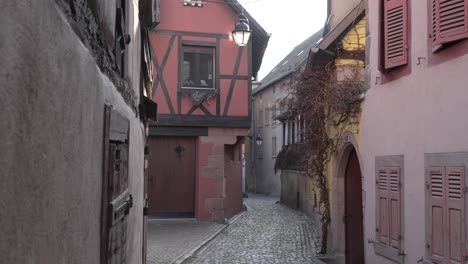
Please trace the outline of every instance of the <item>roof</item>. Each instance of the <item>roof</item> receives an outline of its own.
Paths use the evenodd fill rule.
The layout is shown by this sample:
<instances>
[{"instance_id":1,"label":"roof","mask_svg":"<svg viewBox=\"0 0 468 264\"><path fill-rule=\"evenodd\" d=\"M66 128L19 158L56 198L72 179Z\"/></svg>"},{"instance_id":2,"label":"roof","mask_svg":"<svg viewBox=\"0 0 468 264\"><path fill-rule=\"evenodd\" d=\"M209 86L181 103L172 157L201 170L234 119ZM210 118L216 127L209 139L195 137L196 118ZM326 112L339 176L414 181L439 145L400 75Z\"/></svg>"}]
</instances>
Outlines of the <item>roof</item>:
<instances>
[{"instance_id":1,"label":"roof","mask_svg":"<svg viewBox=\"0 0 468 264\"><path fill-rule=\"evenodd\" d=\"M334 42L346 33L352 27L356 20L357 20L364 16L366 8L367 7L366 2L362 1L356 5L354 9L349 12L347 16L330 31L323 38L318 44L310 49L310 55L308 59L308 64L311 65L321 60L326 60L335 55L331 52L326 50L330 48Z\"/></svg>"},{"instance_id":2,"label":"roof","mask_svg":"<svg viewBox=\"0 0 468 264\"><path fill-rule=\"evenodd\" d=\"M260 86L253 91L253 95L269 87L275 83L288 76L299 69L306 64L310 49L316 46L317 42L322 38L323 31L322 29L312 35L298 45L285 57L262 79Z\"/></svg>"},{"instance_id":3,"label":"roof","mask_svg":"<svg viewBox=\"0 0 468 264\"><path fill-rule=\"evenodd\" d=\"M242 13L247 16L252 32L252 76L256 77L262 63L263 57L269 41L270 35L265 30L241 5L237 0L225 0L236 13L237 14Z\"/></svg>"}]
</instances>

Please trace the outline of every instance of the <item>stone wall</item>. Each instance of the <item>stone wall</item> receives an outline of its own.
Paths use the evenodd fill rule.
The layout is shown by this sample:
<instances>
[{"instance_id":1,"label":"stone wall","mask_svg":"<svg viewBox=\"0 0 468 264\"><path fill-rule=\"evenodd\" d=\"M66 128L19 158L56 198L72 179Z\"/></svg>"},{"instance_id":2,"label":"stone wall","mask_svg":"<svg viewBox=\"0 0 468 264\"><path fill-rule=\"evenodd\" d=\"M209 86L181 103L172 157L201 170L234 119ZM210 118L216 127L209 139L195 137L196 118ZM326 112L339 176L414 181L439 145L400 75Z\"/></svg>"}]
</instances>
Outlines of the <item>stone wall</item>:
<instances>
[{"instance_id":1,"label":"stone wall","mask_svg":"<svg viewBox=\"0 0 468 264\"><path fill-rule=\"evenodd\" d=\"M112 78L115 72L112 68L103 68L96 51L107 52L93 42L94 36L86 39L79 35L66 10L53 1L42 0L26 1L5 1L0 12L0 22L2 29L0 33L0 55L2 62L0 69L0 100L2 107L0 114L0 177L2 184L0 191L0 257L2 263L99 263L100 251L100 230L103 134L104 103L111 104L115 110L130 120L130 142L129 187L134 199L133 207L130 211L127 238L127 263L141 263L142 259L143 190L144 130L134 108L139 82L139 56L131 61L126 81ZM134 41L130 47L132 53L139 54L139 30L132 30L138 26L137 8L132 1L130 13L136 21L132 22L130 33ZM84 10L91 29L100 32L91 21L91 13Z\"/></svg>"},{"instance_id":2,"label":"stone wall","mask_svg":"<svg viewBox=\"0 0 468 264\"><path fill-rule=\"evenodd\" d=\"M308 193L309 191L310 180L305 172L292 170L283 170L280 172L281 182L281 202L289 207L300 210L304 212L310 216L316 216L316 209L315 207L316 201L313 200Z\"/></svg>"}]
</instances>

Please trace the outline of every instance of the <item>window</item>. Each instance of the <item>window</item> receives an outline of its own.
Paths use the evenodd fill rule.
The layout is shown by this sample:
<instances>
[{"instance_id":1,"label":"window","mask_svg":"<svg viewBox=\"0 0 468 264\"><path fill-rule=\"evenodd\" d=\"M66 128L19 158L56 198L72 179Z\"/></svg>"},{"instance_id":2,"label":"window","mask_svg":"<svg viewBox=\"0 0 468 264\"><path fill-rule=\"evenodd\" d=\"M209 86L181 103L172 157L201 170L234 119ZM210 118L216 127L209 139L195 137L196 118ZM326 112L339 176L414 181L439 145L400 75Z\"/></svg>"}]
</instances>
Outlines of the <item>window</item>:
<instances>
[{"instance_id":1,"label":"window","mask_svg":"<svg viewBox=\"0 0 468 264\"><path fill-rule=\"evenodd\" d=\"M261 110L259 111L258 120L258 127L261 127L263 124L263 111Z\"/></svg>"},{"instance_id":2,"label":"window","mask_svg":"<svg viewBox=\"0 0 468 264\"><path fill-rule=\"evenodd\" d=\"M267 108L266 107L264 114L265 112L265 117L264 122L265 120L265 126L269 125L270 119L269 114L270 110Z\"/></svg>"},{"instance_id":3,"label":"window","mask_svg":"<svg viewBox=\"0 0 468 264\"><path fill-rule=\"evenodd\" d=\"M125 77L126 55L126 45L130 43L130 37L127 32L126 27L126 14L127 16L126 7L126 0L119 0L115 2L117 3L116 9L115 40L114 52L115 56L116 64L120 72L120 77Z\"/></svg>"},{"instance_id":4,"label":"window","mask_svg":"<svg viewBox=\"0 0 468 264\"><path fill-rule=\"evenodd\" d=\"M289 123L285 122L283 124L283 134L282 132L283 140L283 145L287 146L288 144L288 128L287 124Z\"/></svg>"},{"instance_id":5,"label":"window","mask_svg":"<svg viewBox=\"0 0 468 264\"><path fill-rule=\"evenodd\" d=\"M257 155L258 159L263 159L263 145L265 145L265 142L263 141L262 145L258 146L260 145L255 145L256 151L257 151ZM258 131L257 135L263 138L262 135L262 130L260 129L258 129ZM254 144L256 144L255 141Z\"/></svg>"},{"instance_id":6,"label":"window","mask_svg":"<svg viewBox=\"0 0 468 264\"><path fill-rule=\"evenodd\" d=\"M290 125L291 123L291 143L293 144L297 143L296 140L296 123L294 119L292 119Z\"/></svg>"},{"instance_id":7,"label":"window","mask_svg":"<svg viewBox=\"0 0 468 264\"><path fill-rule=\"evenodd\" d=\"M182 68L182 88L191 89L214 89L214 60L215 48L211 47L207 47L187 46L183 45L183 60L181 68Z\"/></svg>"},{"instance_id":8,"label":"window","mask_svg":"<svg viewBox=\"0 0 468 264\"><path fill-rule=\"evenodd\" d=\"M434 52L440 49L444 45L461 39L468 38L468 20L467 16L468 0L445 1L439 0L432 0L431 11L432 16L431 27L432 49Z\"/></svg>"},{"instance_id":9,"label":"window","mask_svg":"<svg viewBox=\"0 0 468 264\"><path fill-rule=\"evenodd\" d=\"M276 157L277 155L277 139L276 137L272 137L272 157Z\"/></svg>"},{"instance_id":10,"label":"window","mask_svg":"<svg viewBox=\"0 0 468 264\"><path fill-rule=\"evenodd\" d=\"M277 117L277 109L276 105L274 105L271 110L271 116L272 124L276 124L275 125L277 124L277 120L274 119Z\"/></svg>"},{"instance_id":11,"label":"window","mask_svg":"<svg viewBox=\"0 0 468 264\"><path fill-rule=\"evenodd\" d=\"M376 158L376 202L377 206L376 217L376 241L374 244L374 249L376 253L385 257L393 260L398 263L403 263L403 252L402 243L403 239L402 216L402 191L403 183L402 179L403 163L403 156L386 156Z\"/></svg>"},{"instance_id":12,"label":"window","mask_svg":"<svg viewBox=\"0 0 468 264\"><path fill-rule=\"evenodd\" d=\"M383 0L382 11L383 20L381 39L383 46L382 54L381 55L383 59L383 69L388 70L408 64L408 44L409 46L408 37L408 0Z\"/></svg>"},{"instance_id":13,"label":"window","mask_svg":"<svg viewBox=\"0 0 468 264\"><path fill-rule=\"evenodd\" d=\"M466 254L465 249L466 238L465 234L466 230L465 209L465 176L464 167L430 167L428 173L428 181L426 187L429 207L428 218L428 254L430 258L438 263L464 263Z\"/></svg>"}]
</instances>

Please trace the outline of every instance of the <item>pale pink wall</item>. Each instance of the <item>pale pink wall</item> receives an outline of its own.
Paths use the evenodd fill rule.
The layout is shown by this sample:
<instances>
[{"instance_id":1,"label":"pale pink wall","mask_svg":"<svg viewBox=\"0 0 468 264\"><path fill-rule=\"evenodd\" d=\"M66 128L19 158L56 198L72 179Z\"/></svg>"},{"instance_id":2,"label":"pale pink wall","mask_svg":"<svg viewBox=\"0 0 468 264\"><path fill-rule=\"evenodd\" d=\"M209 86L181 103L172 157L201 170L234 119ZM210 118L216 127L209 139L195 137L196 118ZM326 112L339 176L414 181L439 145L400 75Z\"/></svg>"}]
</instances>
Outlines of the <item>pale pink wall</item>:
<instances>
[{"instance_id":1,"label":"pale pink wall","mask_svg":"<svg viewBox=\"0 0 468 264\"><path fill-rule=\"evenodd\" d=\"M371 35L370 58L370 89L366 94L363 110L362 123L362 139L361 152L364 181L365 229L365 238L375 239L376 222L375 217L375 156L404 155L404 185L403 190L404 202L402 206L404 217L403 223L404 251L408 254L405 259L405 263L416 263L420 257L425 255L425 222L424 153L468 151L468 119L465 115L468 111L468 77L467 73L468 55L459 56L439 65L430 66L427 59L421 61L421 65L417 65L418 57L429 58L428 40L429 41L427 28L429 19L427 9L428 1L411 0L411 22L410 62L411 74L381 85L375 83L380 74L378 70L378 1L368 1L369 30ZM374 254L373 245L365 243L366 263L394 263ZM451 52L452 47L443 52Z\"/></svg>"}]
</instances>

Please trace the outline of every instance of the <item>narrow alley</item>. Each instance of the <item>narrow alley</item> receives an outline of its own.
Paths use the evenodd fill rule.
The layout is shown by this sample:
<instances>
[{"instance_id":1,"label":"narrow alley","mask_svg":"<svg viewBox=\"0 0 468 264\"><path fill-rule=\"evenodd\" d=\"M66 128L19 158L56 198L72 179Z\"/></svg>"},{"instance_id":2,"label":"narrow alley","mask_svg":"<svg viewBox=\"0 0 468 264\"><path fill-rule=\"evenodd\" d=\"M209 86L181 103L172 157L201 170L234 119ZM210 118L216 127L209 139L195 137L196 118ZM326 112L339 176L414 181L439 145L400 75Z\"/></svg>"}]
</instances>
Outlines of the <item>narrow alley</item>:
<instances>
[{"instance_id":1,"label":"narrow alley","mask_svg":"<svg viewBox=\"0 0 468 264\"><path fill-rule=\"evenodd\" d=\"M248 209L234 218L235 220L220 230L218 225L208 226L202 222L198 228L191 224L185 224L186 229L178 229L171 234L160 234L155 240L152 236L152 228L158 228L150 224L149 237L149 249L148 256L162 254L152 254L151 250L160 251L163 247L166 255L172 255L166 250L175 251L180 250L166 245L171 243L170 237L185 236L189 244L192 237L200 236L201 229L205 229L209 233L213 231L217 234L208 241L191 255L185 255L185 259L172 260L168 258L156 260L148 259L148 263L176 263L191 264L214 263L291 263L316 263L313 257L320 248L319 244L320 238L319 231L320 223L312 218L307 216L301 212L289 208L277 202L280 198L268 196L251 195L243 201ZM170 229L170 223L166 222L164 229ZM182 247L182 240L179 243ZM157 246L151 243L158 243ZM186 242L183 246L188 246Z\"/></svg>"}]
</instances>

